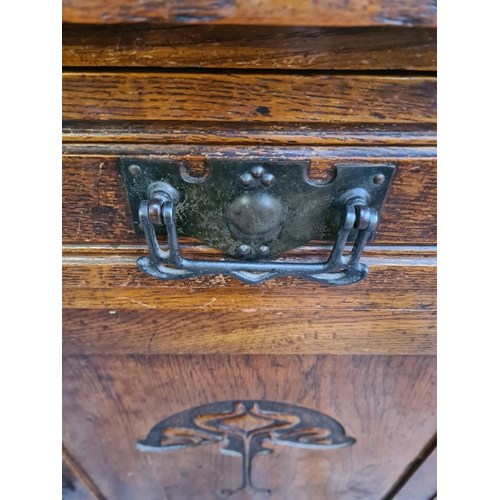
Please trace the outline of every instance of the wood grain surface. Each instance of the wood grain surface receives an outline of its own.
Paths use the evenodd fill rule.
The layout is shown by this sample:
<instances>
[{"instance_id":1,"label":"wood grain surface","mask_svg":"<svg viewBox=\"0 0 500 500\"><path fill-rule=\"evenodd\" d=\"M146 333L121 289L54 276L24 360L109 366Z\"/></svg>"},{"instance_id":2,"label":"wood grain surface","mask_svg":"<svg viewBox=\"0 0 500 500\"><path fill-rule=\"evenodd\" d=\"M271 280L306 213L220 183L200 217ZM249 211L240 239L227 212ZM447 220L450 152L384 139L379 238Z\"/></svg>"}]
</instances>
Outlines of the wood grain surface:
<instances>
[{"instance_id":1,"label":"wood grain surface","mask_svg":"<svg viewBox=\"0 0 500 500\"><path fill-rule=\"evenodd\" d=\"M318 145L410 146L436 146L436 124L275 124L220 122L188 122L136 121L132 122L114 121L92 122L64 121L62 141L68 143L120 143L153 144L240 145Z\"/></svg>"},{"instance_id":2,"label":"wood grain surface","mask_svg":"<svg viewBox=\"0 0 500 500\"><path fill-rule=\"evenodd\" d=\"M258 286L244 285L233 279L219 276L164 282L148 277L137 270L135 262L138 256L148 253L145 248L69 248L63 262L63 348L66 353L207 353L323 353L434 354L436 342L436 261L431 248L425 251L388 249L368 250L362 260L371 268L368 278L348 287L331 287L294 278L275 279ZM324 246L301 248L289 253L292 258L317 262L328 253ZM212 258L214 253L204 247L188 247L184 252L191 258Z\"/></svg>"},{"instance_id":3,"label":"wood grain surface","mask_svg":"<svg viewBox=\"0 0 500 500\"><path fill-rule=\"evenodd\" d=\"M272 489L272 495L236 494L233 500L381 500L399 485L436 431L436 77L436 3L422 0L320 0L312 2L300 0L152 0L63 0L63 177L63 471L77 488L68 499L221 500L220 489L237 487L241 481L241 458L221 454L219 445L159 453L140 452L134 445L158 422L175 413L212 402L245 399L275 401L306 407L337 419L357 442L351 447L333 450L310 450L272 444L273 454L256 457L251 467L255 485ZM135 236L118 163L124 158L178 160L196 168L207 158L310 160L310 175L321 177L343 162L397 167L375 240L361 258L371 268L367 279L357 284L337 288L286 277L253 287L220 275L167 283L140 274L134 261L146 252L144 239ZM433 454L398 492L395 500L426 500L435 493ZM328 244L313 242L286 254L292 260L321 261L328 252ZM214 259L218 253L191 240L182 240L183 250L188 257Z\"/></svg>"},{"instance_id":4,"label":"wood grain surface","mask_svg":"<svg viewBox=\"0 0 500 500\"><path fill-rule=\"evenodd\" d=\"M313 311L300 310L261 310L252 308L219 310L206 307L161 310L149 308L139 309L63 309L63 353L68 354L123 354L136 353L189 354L212 353L281 354L421 354L436 355L436 310L338 310L333 306L329 309L321 309Z\"/></svg>"},{"instance_id":5,"label":"wood grain surface","mask_svg":"<svg viewBox=\"0 0 500 500\"><path fill-rule=\"evenodd\" d=\"M409 480L398 493L394 496L394 500L431 500L437 497L437 447L432 454L424 461Z\"/></svg>"},{"instance_id":6,"label":"wood grain surface","mask_svg":"<svg viewBox=\"0 0 500 500\"><path fill-rule=\"evenodd\" d=\"M63 158L63 243L68 244L110 244L119 245L144 243L134 234L124 186L118 171L117 161L121 157L131 155L146 159L150 155L157 155L169 159L195 162L207 157L248 159L269 158L310 159L317 169L328 168L343 161L374 164L392 164L396 166L396 174L385 205L374 245L434 245L436 241L436 163L435 148L376 148L270 147L207 146L115 145L83 144L66 146Z\"/></svg>"},{"instance_id":7,"label":"wood grain surface","mask_svg":"<svg viewBox=\"0 0 500 500\"><path fill-rule=\"evenodd\" d=\"M62 98L63 120L125 120L202 121L290 123L333 122L372 123L436 123L436 79L432 77L411 77L322 74L307 75L291 74L220 73L121 72L63 72L63 93Z\"/></svg>"},{"instance_id":8,"label":"wood grain surface","mask_svg":"<svg viewBox=\"0 0 500 500\"><path fill-rule=\"evenodd\" d=\"M175 413L206 403L228 400L261 399L299 405L331 416L343 424L347 435L356 438L354 446L333 450L313 450L271 445L275 453L255 458L251 472L257 486L271 488L270 500L309 500L380 500L435 432L435 358L414 356L222 356L67 356L64 360L63 434L66 445L92 477L107 498L125 500L142 498L150 500L165 499L216 500L221 488L234 487L241 482L241 462L239 458L220 454L218 445L159 453L141 452L134 447L135 440L143 439L154 424ZM235 500L260 500L259 496L235 496Z\"/></svg>"},{"instance_id":9,"label":"wood grain surface","mask_svg":"<svg viewBox=\"0 0 500 500\"><path fill-rule=\"evenodd\" d=\"M140 248L128 257L123 256L124 250L115 249L115 255L83 255L84 249L77 255L63 257L63 308L159 310L184 309L206 309L216 311L250 309L260 315L262 311L307 311L330 310L333 302L336 310L421 310L432 311L436 309L436 260L431 257L426 258L410 257L403 258L387 257L392 253L380 249L380 257L370 257L365 253L362 261L369 266L370 272L366 279L348 287L333 287L292 277L275 279L258 286L245 285L231 278L219 276L204 277L175 281L161 281L145 275L136 268L136 261L139 256L147 254L147 248ZM329 254L326 250L312 255L306 246L294 252L297 260L317 261ZM195 248L184 251L190 258L207 259L209 253Z\"/></svg>"},{"instance_id":10,"label":"wood grain surface","mask_svg":"<svg viewBox=\"0 0 500 500\"><path fill-rule=\"evenodd\" d=\"M64 66L198 68L245 68L302 70L415 70L436 71L437 60L436 43L436 28L343 28L255 26L183 25L168 26L154 25L76 25L64 24L62 56Z\"/></svg>"},{"instance_id":11,"label":"wood grain surface","mask_svg":"<svg viewBox=\"0 0 500 500\"><path fill-rule=\"evenodd\" d=\"M63 444L62 451L62 469L63 483L62 500L106 500L105 498L81 466L68 451ZM67 484L63 484L65 480Z\"/></svg>"},{"instance_id":12,"label":"wood grain surface","mask_svg":"<svg viewBox=\"0 0 500 500\"><path fill-rule=\"evenodd\" d=\"M185 0L181 2L174 0L152 0L145 2L134 0L108 0L104 2L97 0L63 0L63 22L75 23L104 24L153 22L164 23L201 23L218 24L316 26L374 26L384 25L407 26L437 26L436 0L401 0L397 2L390 0L320 0L313 1L295 0Z\"/></svg>"}]
</instances>

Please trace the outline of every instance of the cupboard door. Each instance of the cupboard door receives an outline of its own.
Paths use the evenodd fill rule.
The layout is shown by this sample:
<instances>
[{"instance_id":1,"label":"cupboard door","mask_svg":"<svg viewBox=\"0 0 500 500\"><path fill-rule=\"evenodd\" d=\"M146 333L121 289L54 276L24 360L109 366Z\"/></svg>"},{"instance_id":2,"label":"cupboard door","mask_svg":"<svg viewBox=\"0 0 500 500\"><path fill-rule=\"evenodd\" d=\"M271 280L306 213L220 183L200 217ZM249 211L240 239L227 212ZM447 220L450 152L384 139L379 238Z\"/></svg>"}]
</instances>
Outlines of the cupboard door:
<instances>
[{"instance_id":1,"label":"cupboard door","mask_svg":"<svg viewBox=\"0 0 500 500\"><path fill-rule=\"evenodd\" d=\"M435 356L242 355L67 355L64 359L64 442L107 499L220 499L231 493L233 499L346 500L379 500L390 491L436 431L435 400Z\"/></svg>"}]
</instances>

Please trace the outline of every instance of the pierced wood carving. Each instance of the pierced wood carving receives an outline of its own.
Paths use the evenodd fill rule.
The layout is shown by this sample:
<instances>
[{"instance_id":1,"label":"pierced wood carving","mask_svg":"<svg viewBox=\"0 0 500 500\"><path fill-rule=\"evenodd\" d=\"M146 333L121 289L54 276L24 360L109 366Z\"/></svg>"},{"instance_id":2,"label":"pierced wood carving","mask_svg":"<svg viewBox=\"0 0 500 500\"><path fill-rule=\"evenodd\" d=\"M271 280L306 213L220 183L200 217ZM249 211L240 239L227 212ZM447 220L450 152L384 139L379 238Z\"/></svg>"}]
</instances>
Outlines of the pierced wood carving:
<instances>
[{"instance_id":1,"label":"pierced wood carving","mask_svg":"<svg viewBox=\"0 0 500 500\"><path fill-rule=\"evenodd\" d=\"M303 407L276 402L248 400L244 401L225 401L202 405L173 415L155 425L150 431L146 439L137 442L138 449L142 451L152 451L175 450L213 443L223 444L222 453L242 457L242 484L237 490L228 489L221 492L227 496L240 491L252 490L270 494L269 490L256 488L252 483L251 468L253 458L259 455L272 453L271 449L265 447L266 442L312 449L333 449L351 445L356 441L351 437L347 437L341 424L329 416Z\"/></svg>"}]
</instances>

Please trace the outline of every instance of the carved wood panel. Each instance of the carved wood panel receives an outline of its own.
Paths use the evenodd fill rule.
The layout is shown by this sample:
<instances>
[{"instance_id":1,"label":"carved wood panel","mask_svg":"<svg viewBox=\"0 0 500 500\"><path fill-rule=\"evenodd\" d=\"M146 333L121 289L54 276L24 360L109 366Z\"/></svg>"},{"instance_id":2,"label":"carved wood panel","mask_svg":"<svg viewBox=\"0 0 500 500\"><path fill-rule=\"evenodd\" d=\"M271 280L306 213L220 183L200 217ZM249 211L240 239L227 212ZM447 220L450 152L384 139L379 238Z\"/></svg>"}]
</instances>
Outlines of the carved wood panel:
<instances>
[{"instance_id":1,"label":"carved wood panel","mask_svg":"<svg viewBox=\"0 0 500 500\"><path fill-rule=\"evenodd\" d=\"M435 358L430 356L236 355L186 355L77 355L64 358L63 433L65 445L107 499L134 500L221 500L232 491L231 500L382 500L435 433ZM159 445L176 448L160 453L150 452ZM339 444L348 444L355 440L354 445L335 448ZM137 449L136 441L149 451ZM160 429L160 436L149 433Z\"/></svg>"},{"instance_id":2,"label":"carved wood panel","mask_svg":"<svg viewBox=\"0 0 500 500\"><path fill-rule=\"evenodd\" d=\"M255 487L252 480L251 470L253 459L259 455L271 454L273 450L265 446L269 443L292 446L308 449L333 449L351 445L355 442L353 438L346 436L343 427L331 417L303 407L268 401L225 401L199 406L171 416L157 424L150 431L146 439L137 442L138 448L143 451L175 450L216 443L224 444L220 452L241 457L242 467L242 485L236 489L224 489L220 491L224 497L239 492L271 494L269 489Z\"/></svg>"}]
</instances>

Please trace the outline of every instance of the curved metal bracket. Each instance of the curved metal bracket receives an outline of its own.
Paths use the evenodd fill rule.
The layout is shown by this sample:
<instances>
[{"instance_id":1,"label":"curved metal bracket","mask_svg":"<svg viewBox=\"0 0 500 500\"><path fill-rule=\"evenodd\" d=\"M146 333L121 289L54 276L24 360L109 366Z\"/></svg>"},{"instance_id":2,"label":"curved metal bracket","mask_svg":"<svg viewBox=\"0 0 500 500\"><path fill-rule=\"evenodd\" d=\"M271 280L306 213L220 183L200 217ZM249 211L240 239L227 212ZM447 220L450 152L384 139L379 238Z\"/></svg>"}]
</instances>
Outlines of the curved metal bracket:
<instances>
[{"instance_id":1,"label":"curved metal bracket","mask_svg":"<svg viewBox=\"0 0 500 500\"><path fill-rule=\"evenodd\" d=\"M139 210L139 218L146 236L150 256L140 257L137 263L139 269L145 273L156 278L166 280L191 278L205 275L220 274L230 276L248 284L260 284L272 278L283 276L293 276L332 285L346 285L362 280L368 273L367 266L359 262L365 244L374 233L378 222L377 211L362 204L363 200L355 198L346 202L341 227L331 253L327 261L319 264L273 262L219 261L203 261L186 259L181 256L175 219L176 209L176 202L179 198L178 192L168 184L158 183L151 199L142 201ZM161 249L151 219L164 224L168 235L168 250ZM343 255L349 233L356 227L360 230L349 254Z\"/></svg>"},{"instance_id":2,"label":"curved metal bracket","mask_svg":"<svg viewBox=\"0 0 500 500\"><path fill-rule=\"evenodd\" d=\"M394 167L386 165L349 165L338 167L334 180L324 185L315 184L307 178L307 164L303 162L270 162L248 163L212 162L209 176L201 180L189 179L178 164L154 164L138 166L129 162L122 164L122 174L128 183L129 202L132 208L137 207L138 217L135 223L146 238L150 256L138 258L137 265L141 271L153 277L164 280L184 279L207 275L227 275L248 284L260 284L270 279L285 276L292 276L330 285L346 285L361 281L368 273L368 267L359 261L366 243L372 239L376 230L380 211L392 179ZM307 263L272 261L268 257L296 247L312 239L334 239L335 243L327 260L321 263ZM182 256L178 239L179 226L177 218L181 220L181 235L193 236L226 253L229 257L219 261L186 259ZM166 233L167 246L161 247L157 237ZM345 253L347 241L354 241L349 253Z\"/></svg>"}]
</instances>

